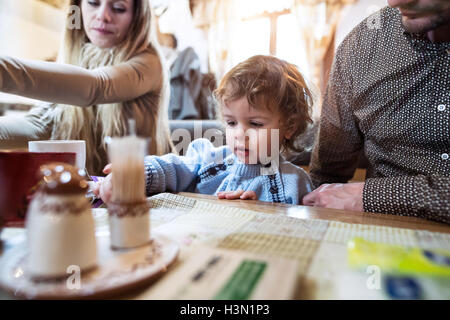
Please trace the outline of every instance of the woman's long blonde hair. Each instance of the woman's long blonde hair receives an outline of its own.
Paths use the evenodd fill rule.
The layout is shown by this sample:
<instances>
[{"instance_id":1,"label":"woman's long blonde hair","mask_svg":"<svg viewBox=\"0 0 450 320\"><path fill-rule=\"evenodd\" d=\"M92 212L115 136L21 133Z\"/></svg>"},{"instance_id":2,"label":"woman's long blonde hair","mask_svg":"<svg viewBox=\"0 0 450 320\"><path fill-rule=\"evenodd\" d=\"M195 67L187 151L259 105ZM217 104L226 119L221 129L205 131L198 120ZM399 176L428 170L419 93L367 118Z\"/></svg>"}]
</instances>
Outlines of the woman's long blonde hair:
<instances>
[{"instance_id":1,"label":"woman's long blonde hair","mask_svg":"<svg viewBox=\"0 0 450 320\"><path fill-rule=\"evenodd\" d=\"M155 92L155 105L139 103L135 100L87 107L57 105L53 111L53 124L52 139L78 139L86 141L87 151L86 167L90 173L98 174L102 169L106 155L106 148L105 137L122 136L127 133L127 120L133 117L136 121L137 134L150 137L149 153L161 155L174 150L170 138L167 110L170 90L167 70L156 39L156 30L151 8L148 0L134 0L134 15L126 40L116 48L102 49L90 43L81 22L81 28L65 28L62 44L58 58L59 62L71 64L91 69L119 64L146 50L150 50L157 54L162 66L162 87L159 93ZM70 6L77 6L81 9L81 0L70 0ZM68 9L68 20L74 13Z\"/></svg>"}]
</instances>

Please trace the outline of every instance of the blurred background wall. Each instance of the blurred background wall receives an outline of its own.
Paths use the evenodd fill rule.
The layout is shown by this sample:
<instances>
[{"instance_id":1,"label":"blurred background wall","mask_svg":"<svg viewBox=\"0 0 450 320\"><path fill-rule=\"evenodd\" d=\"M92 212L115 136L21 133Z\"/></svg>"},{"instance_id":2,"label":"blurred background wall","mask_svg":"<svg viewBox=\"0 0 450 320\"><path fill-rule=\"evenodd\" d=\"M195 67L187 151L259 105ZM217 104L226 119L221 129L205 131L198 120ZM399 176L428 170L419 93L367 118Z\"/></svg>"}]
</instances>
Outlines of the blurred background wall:
<instances>
[{"instance_id":1,"label":"blurred background wall","mask_svg":"<svg viewBox=\"0 0 450 320\"><path fill-rule=\"evenodd\" d=\"M61 10L38 0L0 0L0 54L24 58L44 60L53 59L58 54L60 35L64 25L64 16Z\"/></svg>"}]
</instances>

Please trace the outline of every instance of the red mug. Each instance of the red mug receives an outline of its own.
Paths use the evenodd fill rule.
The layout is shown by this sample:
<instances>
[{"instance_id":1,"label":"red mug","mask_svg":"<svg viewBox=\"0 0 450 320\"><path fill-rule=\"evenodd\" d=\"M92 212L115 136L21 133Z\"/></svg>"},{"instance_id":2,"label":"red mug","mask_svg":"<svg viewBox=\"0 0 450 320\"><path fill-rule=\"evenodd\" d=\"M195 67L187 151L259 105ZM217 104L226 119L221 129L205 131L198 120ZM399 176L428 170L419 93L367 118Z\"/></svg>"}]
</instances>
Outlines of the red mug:
<instances>
[{"instance_id":1,"label":"red mug","mask_svg":"<svg viewBox=\"0 0 450 320\"><path fill-rule=\"evenodd\" d=\"M75 165L76 153L56 153L10 152L0 152L0 231L3 225L9 227L23 227L28 206L31 197L38 185L39 181L39 169L41 165L52 162L62 162Z\"/></svg>"}]
</instances>

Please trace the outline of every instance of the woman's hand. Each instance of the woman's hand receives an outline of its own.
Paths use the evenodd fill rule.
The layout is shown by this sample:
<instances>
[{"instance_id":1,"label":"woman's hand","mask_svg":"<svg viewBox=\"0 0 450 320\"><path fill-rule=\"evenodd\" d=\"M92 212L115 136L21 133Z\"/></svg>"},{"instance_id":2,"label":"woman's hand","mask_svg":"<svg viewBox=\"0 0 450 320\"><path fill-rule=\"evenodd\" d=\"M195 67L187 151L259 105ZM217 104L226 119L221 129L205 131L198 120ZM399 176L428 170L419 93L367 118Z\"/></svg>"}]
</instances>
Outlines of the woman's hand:
<instances>
[{"instance_id":1,"label":"woman's hand","mask_svg":"<svg viewBox=\"0 0 450 320\"><path fill-rule=\"evenodd\" d=\"M103 180L99 182L93 187L93 191L96 196L102 198L103 202L107 204L111 201L112 193L112 181L111 164L109 164L103 169L103 173L107 174L106 178Z\"/></svg>"},{"instance_id":2,"label":"woman's hand","mask_svg":"<svg viewBox=\"0 0 450 320\"><path fill-rule=\"evenodd\" d=\"M246 191L242 190L237 190L239 191L226 191L218 192L217 197L218 195L218 199L223 199L232 200L236 199L245 200L257 200L257 196L255 192L250 190Z\"/></svg>"}]
</instances>

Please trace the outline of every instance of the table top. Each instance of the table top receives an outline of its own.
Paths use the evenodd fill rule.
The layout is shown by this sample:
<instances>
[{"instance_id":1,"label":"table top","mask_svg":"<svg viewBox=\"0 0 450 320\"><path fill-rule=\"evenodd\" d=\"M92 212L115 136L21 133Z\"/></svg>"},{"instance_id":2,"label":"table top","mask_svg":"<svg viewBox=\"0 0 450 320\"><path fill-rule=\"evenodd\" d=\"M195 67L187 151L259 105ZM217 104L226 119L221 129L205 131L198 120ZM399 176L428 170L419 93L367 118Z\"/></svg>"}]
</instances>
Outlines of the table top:
<instances>
[{"instance_id":1,"label":"table top","mask_svg":"<svg viewBox=\"0 0 450 320\"><path fill-rule=\"evenodd\" d=\"M209 281L225 280L231 273L215 272L214 277L199 283L189 283L187 273L197 273L201 260L204 265L211 257L218 255L225 257L223 267L232 272L231 267L245 260L257 259L258 255L268 257L270 279L262 284L255 294L260 299L277 299L276 295L272 297L270 293L281 292L280 283L285 282L285 298L292 288L286 281L294 283L295 292L290 298L299 299L386 299L387 295L383 290L373 290L367 287L367 273L350 268L348 262L348 242L358 237L376 243L418 248L425 250L441 249L450 252L450 226L418 218L317 208L248 200L219 200L213 196L190 193L166 194L150 197L152 234L169 237L180 245L181 251L177 262L163 278L150 286L118 297L124 299L212 299L217 292L211 289ZM450 283L438 281L426 285L433 290L427 297L450 299ZM94 209L97 231L102 233L109 232L107 209ZM12 235L17 231L5 229L7 235ZM0 299L9 297L4 293L0 292ZM246 267L259 268L251 264ZM292 281L294 275L298 280Z\"/></svg>"},{"instance_id":2,"label":"table top","mask_svg":"<svg viewBox=\"0 0 450 320\"><path fill-rule=\"evenodd\" d=\"M302 219L319 219L358 224L376 225L399 228L404 228L416 230L425 230L435 232L450 233L450 225L448 225L420 218L386 214L357 212L304 206L265 202L256 200L218 200L215 196L192 193L181 192L179 195L191 198L227 206L273 214L286 214L288 209L294 207L299 209L294 217Z\"/></svg>"}]
</instances>

